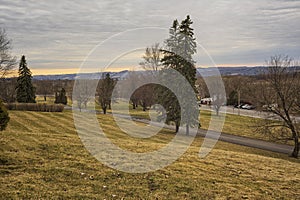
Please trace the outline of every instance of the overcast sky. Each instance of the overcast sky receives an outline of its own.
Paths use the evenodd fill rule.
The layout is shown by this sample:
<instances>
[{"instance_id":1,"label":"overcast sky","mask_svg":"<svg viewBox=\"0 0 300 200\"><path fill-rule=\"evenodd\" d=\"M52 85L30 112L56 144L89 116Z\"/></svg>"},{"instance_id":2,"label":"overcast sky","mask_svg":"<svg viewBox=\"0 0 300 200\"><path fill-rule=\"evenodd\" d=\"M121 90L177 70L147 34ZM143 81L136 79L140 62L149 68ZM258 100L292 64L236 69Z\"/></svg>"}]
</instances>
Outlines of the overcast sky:
<instances>
[{"instance_id":1,"label":"overcast sky","mask_svg":"<svg viewBox=\"0 0 300 200\"><path fill-rule=\"evenodd\" d=\"M157 0L94 0L87 1L81 0L64 1L59 0L0 0L0 27L5 28L8 35L13 40L13 53L19 57L25 53L30 67L35 74L55 74L75 72L92 49L97 46L102 49L101 54L93 57L95 65L102 67L110 60L119 57L113 64L118 67L126 67L136 65L141 61L142 49L154 42L162 42L168 35L168 30L174 19L183 20L188 13L194 22L193 26L199 47L203 46L218 66L246 66L263 65L265 60L275 54L287 54L297 59L300 57L300 0L182 0L165 1ZM212 66L201 49L195 58L198 66L205 67ZM128 30L155 27L163 29L149 29L121 33ZM103 45L97 45L106 40ZM126 56L119 55L127 52ZM140 43L135 46L131 43ZM91 67L90 71L96 71ZM121 45L123 49L118 49ZM141 50L136 50L137 46Z\"/></svg>"}]
</instances>

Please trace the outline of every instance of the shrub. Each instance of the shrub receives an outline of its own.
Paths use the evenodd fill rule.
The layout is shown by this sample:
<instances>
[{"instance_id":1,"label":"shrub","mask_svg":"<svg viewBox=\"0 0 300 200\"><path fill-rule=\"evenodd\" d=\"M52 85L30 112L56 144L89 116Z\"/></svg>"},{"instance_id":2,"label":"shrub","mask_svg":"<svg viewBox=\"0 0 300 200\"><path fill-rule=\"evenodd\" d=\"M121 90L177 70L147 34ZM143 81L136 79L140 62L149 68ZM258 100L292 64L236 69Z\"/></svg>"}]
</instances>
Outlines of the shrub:
<instances>
[{"instance_id":1,"label":"shrub","mask_svg":"<svg viewBox=\"0 0 300 200\"><path fill-rule=\"evenodd\" d=\"M5 129L10 119L9 115L6 108L2 102L2 100L0 100L0 131L6 130Z\"/></svg>"},{"instance_id":2,"label":"shrub","mask_svg":"<svg viewBox=\"0 0 300 200\"><path fill-rule=\"evenodd\" d=\"M66 92L64 88L62 88L61 91L55 93L55 102L53 103L58 104L62 104L66 105L67 103L67 99Z\"/></svg>"},{"instance_id":3,"label":"shrub","mask_svg":"<svg viewBox=\"0 0 300 200\"><path fill-rule=\"evenodd\" d=\"M64 105L60 104L55 104L37 103L8 103L4 105L6 106L6 108L10 110L30 111L43 112L62 112L64 109Z\"/></svg>"}]
</instances>

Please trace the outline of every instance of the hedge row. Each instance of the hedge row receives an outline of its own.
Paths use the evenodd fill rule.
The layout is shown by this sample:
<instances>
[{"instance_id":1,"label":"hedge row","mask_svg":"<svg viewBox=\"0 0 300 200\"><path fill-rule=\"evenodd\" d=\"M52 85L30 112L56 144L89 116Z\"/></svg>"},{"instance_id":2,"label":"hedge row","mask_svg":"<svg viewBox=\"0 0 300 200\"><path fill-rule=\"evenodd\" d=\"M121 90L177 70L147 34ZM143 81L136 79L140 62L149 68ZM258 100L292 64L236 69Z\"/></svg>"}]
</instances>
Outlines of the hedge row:
<instances>
[{"instance_id":1,"label":"hedge row","mask_svg":"<svg viewBox=\"0 0 300 200\"><path fill-rule=\"evenodd\" d=\"M64 105L60 104L54 104L36 103L6 103L5 106L8 110L12 110L29 111L46 112L62 112L64 109Z\"/></svg>"}]
</instances>

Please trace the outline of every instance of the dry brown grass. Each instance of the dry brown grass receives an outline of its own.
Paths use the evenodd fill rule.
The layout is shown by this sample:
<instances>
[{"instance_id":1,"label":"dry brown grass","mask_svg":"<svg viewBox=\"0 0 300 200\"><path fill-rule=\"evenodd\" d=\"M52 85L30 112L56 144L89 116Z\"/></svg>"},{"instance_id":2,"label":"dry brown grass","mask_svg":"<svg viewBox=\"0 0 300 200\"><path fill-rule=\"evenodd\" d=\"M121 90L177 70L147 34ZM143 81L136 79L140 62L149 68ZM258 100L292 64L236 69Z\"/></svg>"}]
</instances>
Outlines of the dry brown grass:
<instances>
[{"instance_id":1,"label":"dry brown grass","mask_svg":"<svg viewBox=\"0 0 300 200\"><path fill-rule=\"evenodd\" d=\"M202 142L202 138L197 138L187 152L173 164L165 168L155 172L143 174L131 174L120 172L105 166L92 157L84 147L74 129L72 113L66 111L62 113L42 113L10 111L11 120L6 131L0 133L0 191L1 199L146 199L275 199L299 199L300 189L299 160L289 158L285 155L219 142L216 147L206 159L199 159L198 152ZM153 150L167 143L174 136L170 131L164 131L155 137L144 141L140 141L126 136L118 129L109 115L99 115L99 120L111 139L125 148L143 152Z\"/></svg>"}]
</instances>

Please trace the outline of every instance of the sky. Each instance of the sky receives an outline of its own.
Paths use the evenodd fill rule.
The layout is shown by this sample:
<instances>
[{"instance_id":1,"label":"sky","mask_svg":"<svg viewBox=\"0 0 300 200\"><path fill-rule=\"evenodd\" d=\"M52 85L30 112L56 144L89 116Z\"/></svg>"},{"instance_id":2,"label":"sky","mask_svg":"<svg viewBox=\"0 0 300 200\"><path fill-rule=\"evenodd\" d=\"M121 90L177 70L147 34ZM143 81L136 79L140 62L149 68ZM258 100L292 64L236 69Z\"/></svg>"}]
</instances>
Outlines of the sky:
<instances>
[{"instance_id":1,"label":"sky","mask_svg":"<svg viewBox=\"0 0 300 200\"><path fill-rule=\"evenodd\" d=\"M195 58L198 67L227 66L259 66L264 65L266 60L271 56L277 54L288 55L296 59L300 59L300 0L184 0L170 0L166 1L156 0L73 0L68 1L58 0L0 0L0 27L5 29L13 45L12 54L19 58L24 54L27 59L28 64L34 75L41 74L51 74L76 73L80 68L85 67L84 72L98 71L104 68L110 71L134 68L140 62L145 48L157 42L163 45L163 41L168 37L168 30L174 19L183 20L187 14L191 16L196 39L198 44L198 52ZM86 61L90 65L85 65Z\"/></svg>"}]
</instances>

